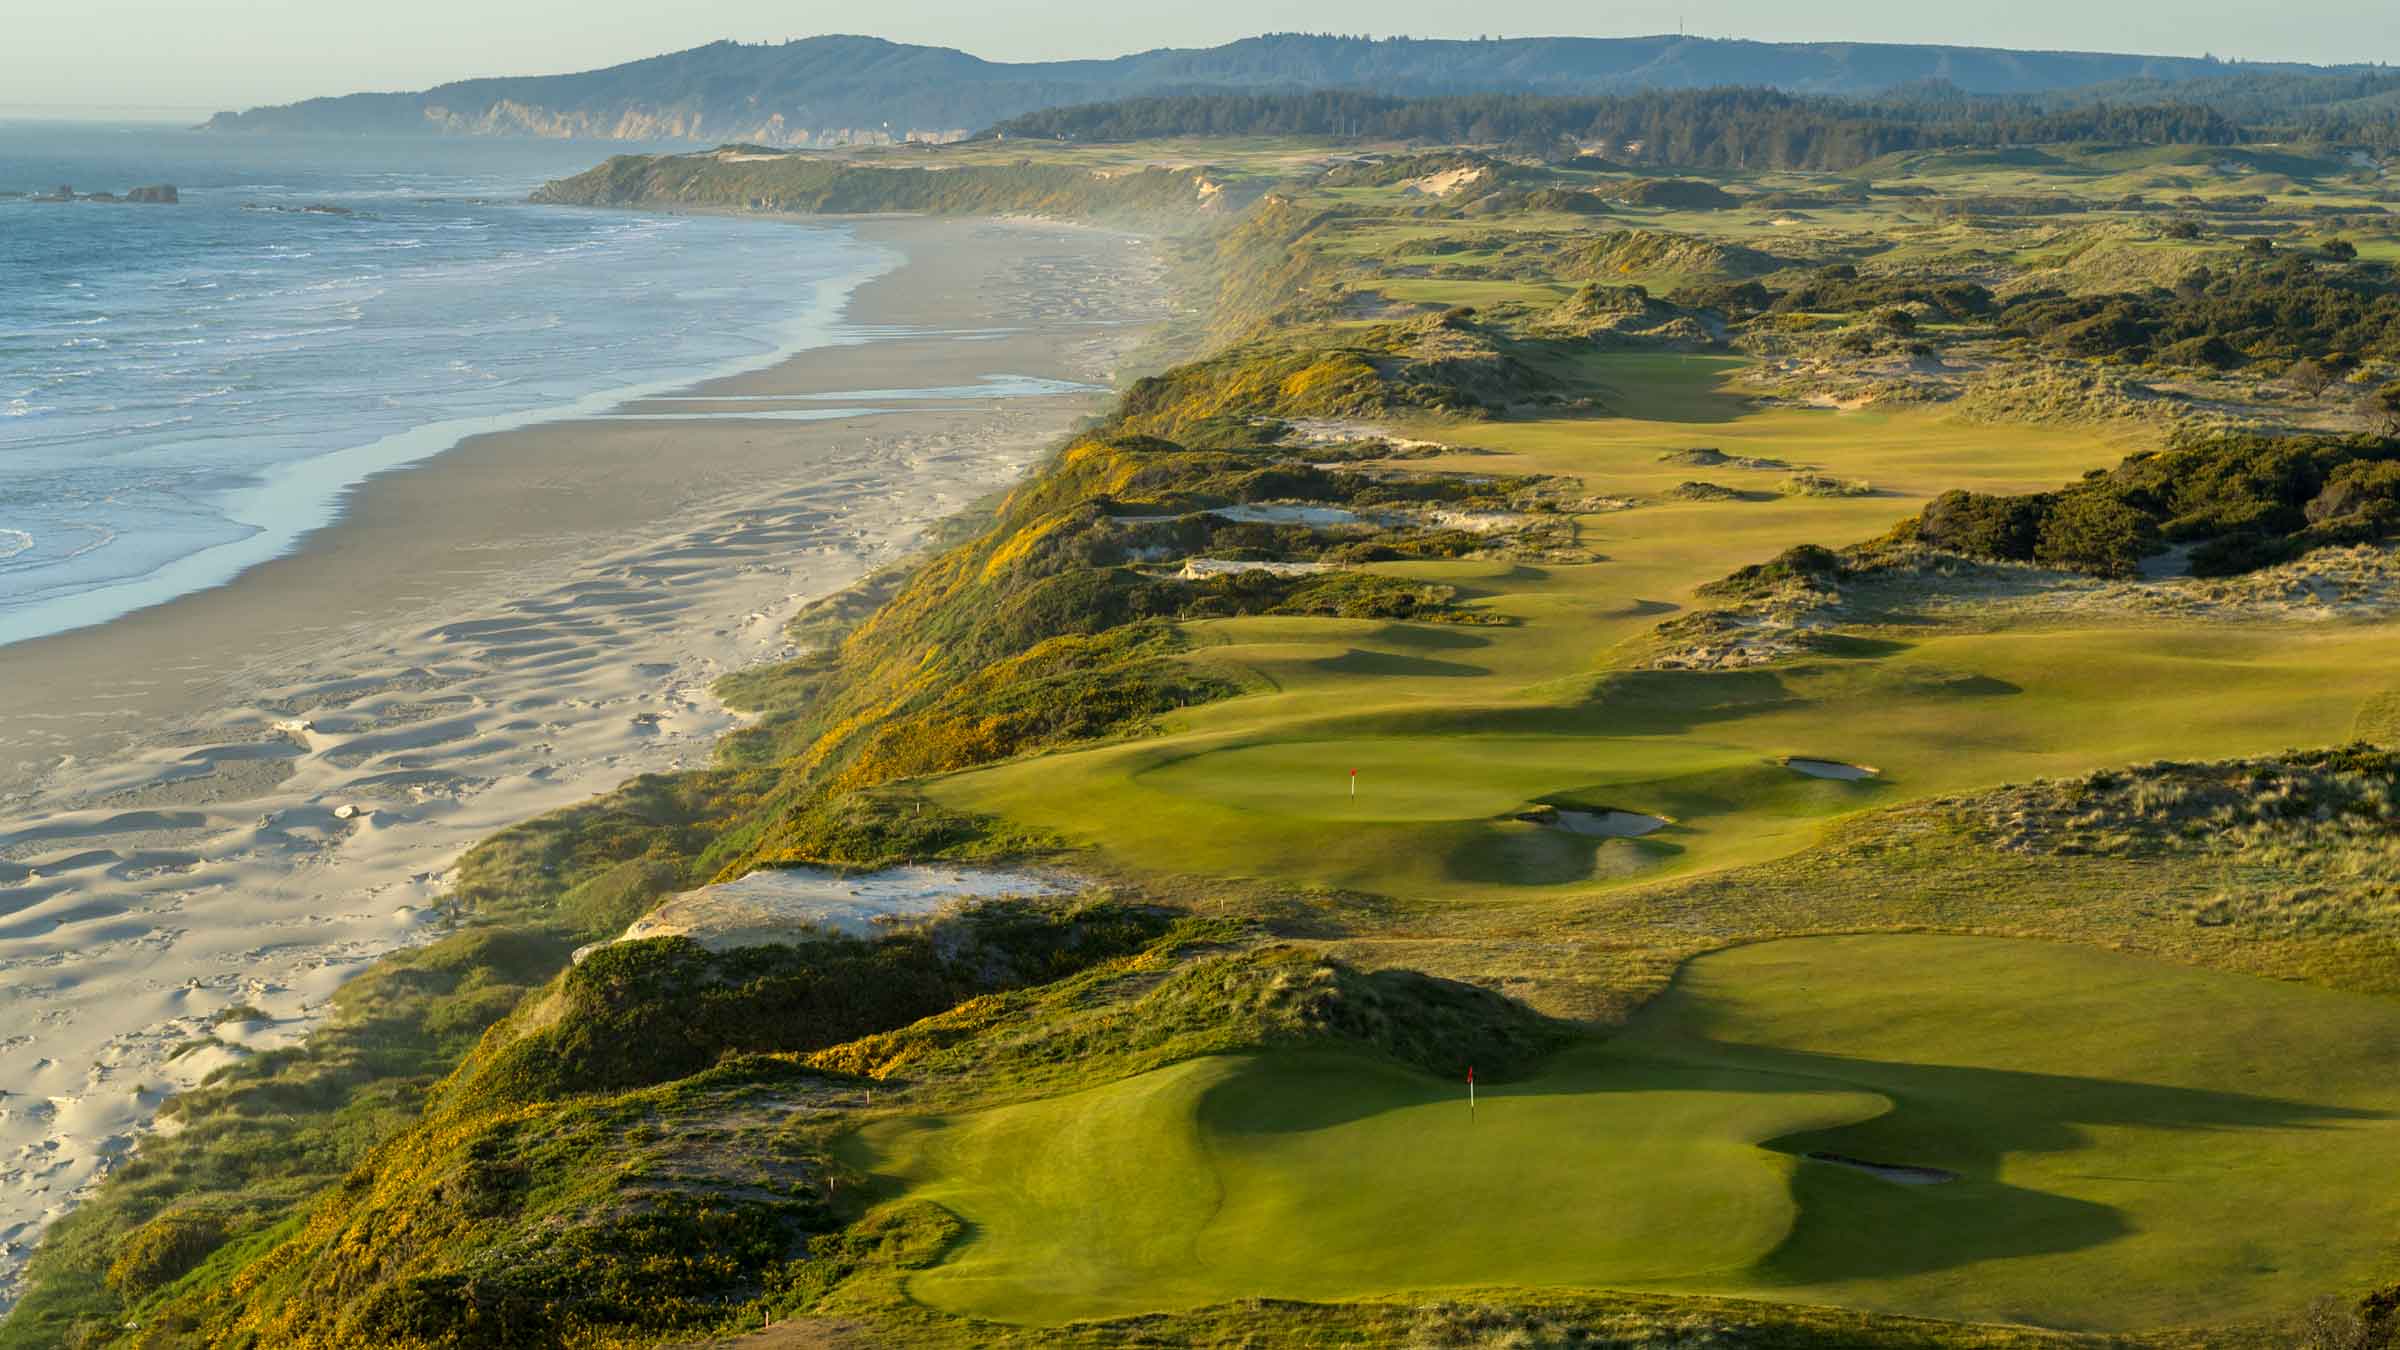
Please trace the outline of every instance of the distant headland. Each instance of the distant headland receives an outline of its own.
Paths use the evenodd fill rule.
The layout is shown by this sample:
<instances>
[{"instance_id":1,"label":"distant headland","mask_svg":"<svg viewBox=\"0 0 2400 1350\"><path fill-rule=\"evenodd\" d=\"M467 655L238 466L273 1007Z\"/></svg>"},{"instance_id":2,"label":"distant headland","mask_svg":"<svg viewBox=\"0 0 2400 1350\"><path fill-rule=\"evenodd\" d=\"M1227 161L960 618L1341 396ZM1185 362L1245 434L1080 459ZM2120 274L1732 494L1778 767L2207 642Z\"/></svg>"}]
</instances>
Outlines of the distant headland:
<instances>
[{"instance_id":1,"label":"distant headland","mask_svg":"<svg viewBox=\"0 0 2400 1350\"><path fill-rule=\"evenodd\" d=\"M1024 63L991 62L962 51L856 36L819 36L775 45L722 42L580 74L466 80L415 93L361 93L216 115L208 130L395 135L483 135L815 146L951 140L1037 110L1147 96L1369 89L1398 96L1496 92L1560 96L1739 86L1849 98L1937 86L1973 95L2030 96L2069 90L2155 99L2160 89L2243 76L2319 76L2334 68L2169 56L1867 43L1781 43L1666 35L1626 38L1378 39L1284 32L1202 49L1161 49L1104 60Z\"/></svg>"}]
</instances>

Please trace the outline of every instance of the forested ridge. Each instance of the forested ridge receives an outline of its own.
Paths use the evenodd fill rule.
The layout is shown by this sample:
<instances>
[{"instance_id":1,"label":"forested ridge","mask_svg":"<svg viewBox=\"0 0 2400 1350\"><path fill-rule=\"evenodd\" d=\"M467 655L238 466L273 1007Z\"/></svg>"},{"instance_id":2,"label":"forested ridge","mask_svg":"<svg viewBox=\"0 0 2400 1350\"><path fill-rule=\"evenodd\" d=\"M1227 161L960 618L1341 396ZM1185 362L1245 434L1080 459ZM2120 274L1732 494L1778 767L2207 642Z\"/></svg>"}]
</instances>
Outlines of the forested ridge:
<instances>
[{"instance_id":1,"label":"forested ridge","mask_svg":"<svg viewBox=\"0 0 2400 1350\"><path fill-rule=\"evenodd\" d=\"M2189 103L2103 104L2049 110L2024 100L1945 97L1859 101L1789 94L1766 88L1730 88L1584 97L1480 94L1414 99L1351 91L1157 97L1042 111L1001 123L992 136L1109 141L1200 135L1284 135L1461 144L1508 144L1540 152L1564 143L1603 144L1623 158L1698 168L1840 171L1898 152L1984 144L2037 144L2073 141L2224 145L2247 139L2245 128L2212 108Z\"/></svg>"},{"instance_id":2,"label":"forested ridge","mask_svg":"<svg viewBox=\"0 0 2400 1350\"><path fill-rule=\"evenodd\" d=\"M2186 82L2280 74L2305 91L2307 79L2376 78L2373 67L2230 66L2214 59L1869 43L1777 43L1681 36L1441 40L1277 33L1203 49L1160 49L1105 60L1021 63L989 62L965 52L854 36L824 36L777 44L722 42L576 74L464 80L421 92L353 94L217 115L210 130L573 136L631 140L750 140L779 144L880 141L912 134L959 135L1043 109L1126 98L1371 89L1387 95L1428 96L1485 93L1574 96L1729 87L1766 87L1800 94L1862 96L1937 83L1983 96L2027 95L2116 86L2141 91L2125 101L2153 103Z\"/></svg>"}]
</instances>

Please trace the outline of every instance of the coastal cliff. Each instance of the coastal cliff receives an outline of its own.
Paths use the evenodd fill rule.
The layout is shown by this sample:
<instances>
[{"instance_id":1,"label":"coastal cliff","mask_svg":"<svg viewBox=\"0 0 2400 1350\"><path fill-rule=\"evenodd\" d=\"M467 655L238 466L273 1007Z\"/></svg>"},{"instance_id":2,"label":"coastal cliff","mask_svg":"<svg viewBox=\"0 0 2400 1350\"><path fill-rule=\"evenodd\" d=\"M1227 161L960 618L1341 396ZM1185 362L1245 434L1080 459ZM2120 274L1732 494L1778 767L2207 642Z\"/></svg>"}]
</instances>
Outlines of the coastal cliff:
<instances>
[{"instance_id":1,"label":"coastal cliff","mask_svg":"<svg viewBox=\"0 0 2400 1350\"><path fill-rule=\"evenodd\" d=\"M728 146L702 155L618 156L583 174L543 186L531 199L540 204L834 214L903 211L935 214L1032 215L1100 222L1170 224L1221 215L1236 204L1206 170L1151 168L1114 174L1066 164L876 164Z\"/></svg>"}]
</instances>

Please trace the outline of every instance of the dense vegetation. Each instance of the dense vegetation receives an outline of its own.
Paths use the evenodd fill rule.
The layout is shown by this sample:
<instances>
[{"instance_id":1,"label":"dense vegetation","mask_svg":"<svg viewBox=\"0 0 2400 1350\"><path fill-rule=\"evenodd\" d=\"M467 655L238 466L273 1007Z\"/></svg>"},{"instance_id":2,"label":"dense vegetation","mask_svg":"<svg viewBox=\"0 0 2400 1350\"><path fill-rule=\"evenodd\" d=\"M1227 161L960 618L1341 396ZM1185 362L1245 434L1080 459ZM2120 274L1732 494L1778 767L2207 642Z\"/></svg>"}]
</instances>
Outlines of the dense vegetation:
<instances>
[{"instance_id":1,"label":"dense vegetation","mask_svg":"<svg viewBox=\"0 0 2400 1350\"><path fill-rule=\"evenodd\" d=\"M556 204L602 206L678 204L737 209L823 213L910 211L950 214L1034 214L1108 220L1180 220L1207 203L1201 175L1188 171L1154 170L1108 177L1070 166L988 166L936 170L907 167L868 167L837 161L781 155L759 157L719 156L617 156L583 175L544 186L534 200Z\"/></svg>"},{"instance_id":2,"label":"dense vegetation","mask_svg":"<svg viewBox=\"0 0 2400 1350\"><path fill-rule=\"evenodd\" d=\"M2400 527L2400 439L2362 438L2341 441L2242 436L2133 457L2118 467L2052 493L2002 497L1954 490L1937 498L1896 537L1977 558L2029 562L2114 577L2138 576L2142 560L2174 544L2190 545L2190 570L2200 576L2229 575L2280 562L2325 545L2383 540Z\"/></svg>"},{"instance_id":3,"label":"dense vegetation","mask_svg":"<svg viewBox=\"0 0 2400 1350\"><path fill-rule=\"evenodd\" d=\"M2069 355L2138 361L2158 357L2177 364L2228 367L2254 358L2315 361L2335 372L2347 371L2362 358L2400 359L2400 294L2387 267L2321 266L2322 255L2267 251L2221 268L2197 267L2170 288L2101 296L2027 295L2012 301L2000 323L2031 335Z\"/></svg>"},{"instance_id":4,"label":"dense vegetation","mask_svg":"<svg viewBox=\"0 0 2400 1350\"><path fill-rule=\"evenodd\" d=\"M2052 112L2012 101L1943 99L1860 101L1795 95L1764 88L1723 88L1575 98L1509 94L1478 94L1412 99L1353 92L1157 97L1041 111L1000 123L994 135L1082 140L1129 140L1198 135L1291 135L1519 146L1541 152L1594 144L1620 160L1714 169L1848 170L1893 153L1954 146L2082 140L2164 144L2226 145L2242 138L2239 126L2205 106L2169 102L2135 106L2099 105Z\"/></svg>"}]
</instances>

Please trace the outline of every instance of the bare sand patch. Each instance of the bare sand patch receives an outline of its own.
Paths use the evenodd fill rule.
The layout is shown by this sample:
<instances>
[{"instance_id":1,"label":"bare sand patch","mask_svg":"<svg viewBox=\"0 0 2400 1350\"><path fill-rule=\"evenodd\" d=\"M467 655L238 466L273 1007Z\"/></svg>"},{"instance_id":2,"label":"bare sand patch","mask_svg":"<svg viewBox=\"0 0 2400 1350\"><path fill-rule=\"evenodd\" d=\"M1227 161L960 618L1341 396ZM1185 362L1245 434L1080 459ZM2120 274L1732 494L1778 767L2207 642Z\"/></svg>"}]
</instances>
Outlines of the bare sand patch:
<instances>
[{"instance_id":1,"label":"bare sand patch","mask_svg":"<svg viewBox=\"0 0 2400 1350\"><path fill-rule=\"evenodd\" d=\"M1602 838L1639 838L1653 833L1673 823L1671 819L1646 813L1610 808L1592 810L1561 808L1545 805L1519 815L1517 819L1579 835Z\"/></svg>"},{"instance_id":2,"label":"bare sand patch","mask_svg":"<svg viewBox=\"0 0 2400 1350\"><path fill-rule=\"evenodd\" d=\"M686 935L712 951L790 941L814 930L871 938L932 917L962 903L1011 896L1052 896L1072 889L1056 879L1028 871L911 865L858 874L810 867L768 869L673 897L631 925L615 942ZM596 947L576 952L578 960Z\"/></svg>"},{"instance_id":3,"label":"bare sand patch","mask_svg":"<svg viewBox=\"0 0 2400 1350\"><path fill-rule=\"evenodd\" d=\"M1189 581L1203 580L1219 576L1253 572L1261 572L1276 576L1300 576L1335 570L1335 565L1321 562L1286 562L1225 559L1193 558L1187 560L1177 574L1177 579Z\"/></svg>"}]
</instances>

